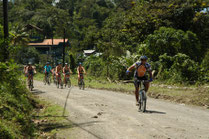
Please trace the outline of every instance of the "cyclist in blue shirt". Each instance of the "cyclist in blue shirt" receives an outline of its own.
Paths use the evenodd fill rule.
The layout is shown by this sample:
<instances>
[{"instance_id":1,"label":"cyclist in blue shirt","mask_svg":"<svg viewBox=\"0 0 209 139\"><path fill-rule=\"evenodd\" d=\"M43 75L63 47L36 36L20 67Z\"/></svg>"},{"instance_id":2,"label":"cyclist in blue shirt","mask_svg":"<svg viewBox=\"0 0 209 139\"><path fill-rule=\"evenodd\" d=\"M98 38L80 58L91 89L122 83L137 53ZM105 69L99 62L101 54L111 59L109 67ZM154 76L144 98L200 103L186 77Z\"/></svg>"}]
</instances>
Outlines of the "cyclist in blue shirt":
<instances>
[{"instance_id":1,"label":"cyclist in blue shirt","mask_svg":"<svg viewBox=\"0 0 209 139\"><path fill-rule=\"evenodd\" d=\"M48 61L44 67L44 72L45 76L44 80L46 80L46 77L49 76L50 72L52 72L52 69L49 62Z\"/></svg>"}]
</instances>

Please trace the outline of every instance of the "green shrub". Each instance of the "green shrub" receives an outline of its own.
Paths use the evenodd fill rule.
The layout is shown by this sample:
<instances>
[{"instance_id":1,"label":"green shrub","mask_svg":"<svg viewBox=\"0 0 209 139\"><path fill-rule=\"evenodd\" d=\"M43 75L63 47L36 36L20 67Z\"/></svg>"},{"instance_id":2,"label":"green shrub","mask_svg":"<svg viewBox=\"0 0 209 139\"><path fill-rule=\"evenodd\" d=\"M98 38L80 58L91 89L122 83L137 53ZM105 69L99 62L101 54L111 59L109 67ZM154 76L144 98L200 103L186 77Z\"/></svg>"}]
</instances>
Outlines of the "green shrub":
<instances>
[{"instance_id":1,"label":"green shrub","mask_svg":"<svg viewBox=\"0 0 209 139\"><path fill-rule=\"evenodd\" d=\"M190 31L185 32L181 30L178 30L171 28L162 27L158 30L157 30L152 34L148 36L145 42L146 42L146 51L145 51L152 60L157 61L159 60L159 56L165 54L166 52L168 56L174 56L178 53L182 53L188 55L191 59L196 61L200 59L198 58L201 58L200 52L201 46L199 41L196 35Z\"/></svg>"},{"instance_id":2,"label":"green shrub","mask_svg":"<svg viewBox=\"0 0 209 139\"><path fill-rule=\"evenodd\" d=\"M201 64L201 69L202 67L201 74L202 72L201 76L202 74L201 81L209 82L209 51L206 52L208 53L206 53L204 58Z\"/></svg>"},{"instance_id":3,"label":"green shrub","mask_svg":"<svg viewBox=\"0 0 209 139\"><path fill-rule=\"evenodd\" d=\"M178 54L174 56L174 62L171 68L172 68L172 72L173 70L174 72L179 74L182 78L183 80L190 81L197 81L199 79L200 73L200 67L198 63L190 59L189 56L188 56L184 54L178 53Z\"/></svg>"},{"instance_id":4,"label":"green shrub","mask_svg":"<svg viewBox=\"0 0 209 139\"><path fill-rule=\"evenodd\" d=\"M30 115L32 111L33 107L31 103L31 95L27 89L25 85L24 81L21 77L21 75L20 71L18 71L19 67L15 64L12 62L8 62L4 63L0 62L0 89L1 87L0 94L0 139L1 137L10 138L22 138L28 136L32 136L34 131L34 125L32 124Z\"/></svg>"},{"instance_id":5,"label":"green shrub","mask_svg":"<svg viewBox=\"0 0 209 139\"><path fill-rule=\"evenodd\" d=\"M171 56L167 56L167 54L165 54L159 57L160 59L160 68L158 76L161 80L168 80L174 82L185 82L196 81L200 79L201 75L201 69L198 63L190 59L189 56L179 53L178 54L172 57Z\"/></svg>"},{"instance_id":6,"label":"green shrub","mask_svg":"<svg viewBox=\"0 0 209 139\"><path fill-rule=\"evenodd\" d=\"M3 139L11 139L15 138L14 130L16 129L13 130L11 127L8 126L13 126L7 123L6 124L2 122L4 122L4 121L2 118L0 121L0 138Z\"/></svg>"}]
</instances>

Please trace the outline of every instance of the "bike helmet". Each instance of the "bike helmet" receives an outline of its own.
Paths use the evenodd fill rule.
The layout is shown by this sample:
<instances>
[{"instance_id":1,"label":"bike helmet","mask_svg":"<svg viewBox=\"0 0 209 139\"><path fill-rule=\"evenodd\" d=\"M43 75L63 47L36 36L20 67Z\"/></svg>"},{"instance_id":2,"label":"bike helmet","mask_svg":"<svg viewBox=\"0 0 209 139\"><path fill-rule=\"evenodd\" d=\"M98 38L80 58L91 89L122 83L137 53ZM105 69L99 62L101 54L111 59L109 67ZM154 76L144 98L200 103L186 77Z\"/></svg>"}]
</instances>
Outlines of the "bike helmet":
<instances>
[{"instance_id":1,"label":"bike helmet","mask_svg":"<svg viewBox=\"0 0 209 139\"><path fill-rule=\"evenodd\" d=\"M32 65L32 62L29 62L28 65Z\"/></svg>"},{"instance_id":2,"label":"bike helmet","mask_svg":"<svg viewBox=\"0 0 209 139\"><path fill-rule=\"evenodd\" d=\"M82 65L81 61L80 63L79 61L79 65Z\"/></svg>"},{"instance_id":3,"label":"bike helmet","mask_svg":"<svg viewBox=\"0 0 209 139\"><path fill-rule=\"evenodd\" d=\"M141 56L140 59L141 60L147 60L148 59L147 56L143 55L145 56Z\"/></svg>"},{"instance_id":4,"label":"bike helmet","mask_svg":"<svg viewBox=\"0 0 209 139\"><path fill-rule=\"evenodd\" d=\"M58 65L62 64L60 63L62 62L58 62Z\"/></svg>"},{"instance_id":5,"label":"bike helmet","mask_svg":"<svg viewBox=\"0 0 209 139\"><path fill-rule=\"evenodd\" d=\"M51 64L49 63L51 62L46 62L47 65Z\"/></svg>"},{"instance_id":6,"label":"bike helmet","mask_svg":"<svg viewBox=\"0 0 209 139\"><path fill-rule=\"evenodd\" d=\"M68 63L65 63L65 65L68 65Z\"/></svg>"}]
</instances>

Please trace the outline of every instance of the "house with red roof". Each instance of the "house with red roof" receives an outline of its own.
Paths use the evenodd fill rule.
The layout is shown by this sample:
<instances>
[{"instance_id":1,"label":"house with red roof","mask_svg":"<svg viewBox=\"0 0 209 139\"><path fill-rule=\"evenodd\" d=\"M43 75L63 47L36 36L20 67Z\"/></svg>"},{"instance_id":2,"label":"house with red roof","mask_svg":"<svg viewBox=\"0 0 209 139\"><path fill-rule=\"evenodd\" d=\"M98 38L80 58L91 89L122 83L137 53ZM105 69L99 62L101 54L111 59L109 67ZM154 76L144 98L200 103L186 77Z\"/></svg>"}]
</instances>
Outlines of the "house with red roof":
<instances>
[{"instance_id":1,"label":"house with red roof","mask_svg":"<svg viewBox=\"0 0 209 139\"><path fill-rule=\"evenodd\" d=\"M56 57L58 58L62 56L64 43L64 39L45 39L41 42L32 42L27 45L30 47L35 47L41 54L45 54L52 55L52 57ZM69 41L67 40L69 39L65 39L65 47L69 47L70 45Z\"/></svg>"}]
</instances>

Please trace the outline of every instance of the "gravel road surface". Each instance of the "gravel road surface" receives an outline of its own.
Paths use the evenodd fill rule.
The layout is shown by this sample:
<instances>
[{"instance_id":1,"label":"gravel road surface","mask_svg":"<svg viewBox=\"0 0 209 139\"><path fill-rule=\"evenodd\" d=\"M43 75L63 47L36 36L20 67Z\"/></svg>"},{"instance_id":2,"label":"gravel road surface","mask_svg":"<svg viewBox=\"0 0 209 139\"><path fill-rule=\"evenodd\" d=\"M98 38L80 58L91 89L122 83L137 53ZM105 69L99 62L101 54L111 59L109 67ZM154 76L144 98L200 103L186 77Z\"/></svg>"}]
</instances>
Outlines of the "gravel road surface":
<instances>
[{"instance_id":1,"label":"gravel road surface","mask_svg":"<svg viewBox=\"0 0 209 139\"><path fill-rule=\"evenodd\" d=\"M209 139L209 111L200 107L188 106L181 104L172 103L167 101L159 100L148 98L147 106L148 112L144 113L138 112L138 109L135 105L135 99L133 95L122 93L100 90L92 89L80 90L76 87L72 87L71 89L57 89L54 85L48 86L39 81L35 81L34 93L44 98L62 106L63 106L63 111L67 110L69 114L68 118L74 125L73 129L68 131L66 130L57 136L60 138L91 139L150 139L154 138L165 139Z\"/></svg>"}]
</instances>

